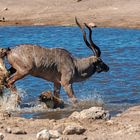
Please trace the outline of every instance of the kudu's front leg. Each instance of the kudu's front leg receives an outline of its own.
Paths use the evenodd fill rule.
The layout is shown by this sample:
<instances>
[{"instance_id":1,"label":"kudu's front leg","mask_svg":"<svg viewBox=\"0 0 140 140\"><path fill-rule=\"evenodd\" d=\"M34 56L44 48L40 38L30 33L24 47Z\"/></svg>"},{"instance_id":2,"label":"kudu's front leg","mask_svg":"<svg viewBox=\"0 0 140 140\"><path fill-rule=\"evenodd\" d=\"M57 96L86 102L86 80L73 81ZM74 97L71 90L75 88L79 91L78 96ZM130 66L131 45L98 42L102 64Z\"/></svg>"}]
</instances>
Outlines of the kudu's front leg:
<instances>
[{"instance_id":1,"label":"kudu's front leg","mask_svg":"<svg viewBox=\"0 0 140 140\"><path fill-rule=\"evenodd\" d=\"M71 99L72 103L77 103L77 100L75 94L74 96L74 92L73 89L72 84L68 83L62 83L63 87L65 91L69 97Z\"/></svg>"},{"instance_id":2,"label":"kudu's front leg","mask_svg":"<svg viewBox=\"0 0 140 140\"><path fill-rule=\"evenodd\" d=\"M64 67L64 71L63 69L61 79L61 84L63 87L65 91L69 97L71 99L72 103L76 103L77 102L76 95L75 97L72 85L72 84L71 80L72 82L71 78L73 74L72 71L66 68L66 70Z\"/></svg>"}]
</instances>

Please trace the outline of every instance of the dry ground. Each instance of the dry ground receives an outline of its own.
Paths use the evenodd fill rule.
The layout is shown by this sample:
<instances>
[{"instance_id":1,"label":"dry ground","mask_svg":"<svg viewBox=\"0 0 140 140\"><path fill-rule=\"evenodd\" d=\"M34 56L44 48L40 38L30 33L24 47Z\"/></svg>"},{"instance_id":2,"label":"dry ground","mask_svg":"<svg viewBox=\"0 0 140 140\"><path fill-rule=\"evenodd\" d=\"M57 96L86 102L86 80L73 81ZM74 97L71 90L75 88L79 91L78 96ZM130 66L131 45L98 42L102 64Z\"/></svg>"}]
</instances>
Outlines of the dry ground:
<instances>
[{"instance_id":1,"label":"dry ground","mask_svg":"<svg viewBox=\"0 0 140 140\"><path fill-rule=\"evenodd\" d=\"M81 0L80 2L76 2L79 0L32 0L34 1L26 0L0 0L0 18L4 17L6 22L0 22L0 25L54 25L75 25L75 21L74 20L75 16L76 16L84 22L92 22L96 23L97 26L108 27L121 27L140 28L140 1L138 0Z\"/></svg>"},{"instance_id":2,"label":"dry ground","mask_svg":"<svg viewBox=\"0 0 140 140\"><path fill-rule=\"evenodd\" d=\"M77 135L65 136L65 138L70 138L66 140L82 140L86 137L89 140L139 140L140 138L140 106L134 106L136 107L132 107L123 113L118 115L118 116L111 118L112 119L108 121L100 120L84 120L86 121L80 120L74 120L67 118L62 119L58 120L40 119L26 119L18 117L3 117L1 112L0 121L0 132L2 132L5 136L4 140L35 140L37 132L38 132L43 129L52 129L54 126L62 124L79 124L88 130L82 135ZM7 128L10 127L13 131L18 128L19 129L24 130L28 133L25 135L21 135L11 134L5 133L5 129Z\"/></svg>"}]
</instances>

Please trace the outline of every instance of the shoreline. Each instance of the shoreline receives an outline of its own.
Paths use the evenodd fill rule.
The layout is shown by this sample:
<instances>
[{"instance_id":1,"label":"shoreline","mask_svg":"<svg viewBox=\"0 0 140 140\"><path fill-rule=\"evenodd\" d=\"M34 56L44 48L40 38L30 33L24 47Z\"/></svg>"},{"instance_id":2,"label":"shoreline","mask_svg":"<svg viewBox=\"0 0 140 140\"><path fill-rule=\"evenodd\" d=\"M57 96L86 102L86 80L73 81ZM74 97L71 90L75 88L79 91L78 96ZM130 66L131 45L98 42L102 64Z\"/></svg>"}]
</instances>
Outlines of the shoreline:
<instances>
[{"instance_id":1,"label":"shoreline","mask_svg":"<svg viewBox=\"0 0 140 140\"><path fill-rule=\"evenodd\" d=\"M135 138L135 140L139 140L140 136L140 106L134 106L129 108L122 113L120 113L108 120L100 119L75 119L71 117L73 115L69 115L69 117L65 117L61 119L55 120L57 119L47 119L49 118L43 119L37 119L29 118L31 119L20 117L16 117L1 113L0 111L0 131L3 136L4 136L4 140L10 140L8 139L17 140L23 139L30 140L35 140L38 132L42 130L53 130L62 131L63 127L66 126L71 126L73 125L78 127L79 126L83 127L86 131L82 134L75 135L71 134L71 135L62 134L61 138L63 138L62 140L68 139L69 140L74 140L72 139L79 140L93 140L95 139L100 140L104 139L115 140L131 140Z\"/></svg>"},{"instance_id":2,"label":"shoreline","mask_svg":"<svg viewBox=\"0 0 140 140\"><path fill-rule=\"evenodd\" d=\"M0 26L14 26L12 25L21 26L32 26L36 25L43 26L57 26L55 25L64 26L75 26L75 17L77 17L81 24L82 23L94 23L98 27L106 27L127 28L133 28L140 29L140 19L139 21L140 14L140 10L139 6L140 6L139 0L126 0L120 1L122 0L111 0L106 2L106 0L93 0L80 0L60 0L62 1L55 0L51 1L51 0L32 1L32 2L25 0L19 0L21 1L13 0L8 0L6 1L0 1Z\"/></svg>"},{"instance_id":3,"label":"shoreline","mask_svg":"<svg viewBox=\"0 0 140 140\"><path fill-rule=\"evenodd\" d=\"M33 27L38 26L61 26L68 27L66 26L76 27L77 25L73 22L67 23L67 22L62 23L58 21L53 22L51 21L45 21L45 22L43 21L37 22L33 20L15 20L13 21L1 21L0 23L0 27L15 26L35 26ZM114 24L114 23L107 24L105 20L104 22L100 23L96 22L96 24L94 24L98 27L96 28L115 28L130 29L140 29L140 24L128 25L127 23L123 22L120 21L119 24L117 23Z\"/></svg>"}]
</instances>

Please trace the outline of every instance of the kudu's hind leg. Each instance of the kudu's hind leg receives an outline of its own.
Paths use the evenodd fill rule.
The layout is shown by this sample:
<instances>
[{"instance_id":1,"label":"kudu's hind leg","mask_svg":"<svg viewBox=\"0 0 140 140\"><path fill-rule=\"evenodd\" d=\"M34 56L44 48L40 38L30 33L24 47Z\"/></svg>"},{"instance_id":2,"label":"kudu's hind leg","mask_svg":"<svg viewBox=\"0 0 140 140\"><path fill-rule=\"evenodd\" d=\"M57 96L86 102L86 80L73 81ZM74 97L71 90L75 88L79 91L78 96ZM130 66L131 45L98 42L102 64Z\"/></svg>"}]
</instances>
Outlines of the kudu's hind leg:
<instances>
[{"instance_id":1,"label":"kudu's hind leg","mask_svg":"<svg viewBox=\"0 0 140 140\"><path fill-rule=\"evenodd\" d=\"M54 83L54 96L55 96L59 98L60 97L60 93L61 85L60 83Z\"/></svg>"},{"instance_id":2,"label":"kudu's hind leg","mask_svg":"<svg viewBox=\"0 0 140 140\"><path fill-rule=\"evenodd\" d=\"M15 80L16 82L17 80L22 78L26 75L28 74L24 73L21 74L12 67L9 69L11 75L9 79L7 81L7 87L11 89L9 90L13 91L11 92L17 95L17 99L16 100L18 104L21 102L21 98L18 93L17 90L17 89L14 84Z\"/></svg>"},{"instance_id":3,"label":"kudu's hind leg","mask_svg":"<svg viewBox=\"0 0 140 140\"><path fill-rule=\"evenodd\" d=\"M8 87L12 87L15 82L16 81L20 79L21 79L27 75L27 73L26 72L22 73L24 72L21 73L17 71L8 79L7 84L8 82Z\"/></svg>"}]
</instances>

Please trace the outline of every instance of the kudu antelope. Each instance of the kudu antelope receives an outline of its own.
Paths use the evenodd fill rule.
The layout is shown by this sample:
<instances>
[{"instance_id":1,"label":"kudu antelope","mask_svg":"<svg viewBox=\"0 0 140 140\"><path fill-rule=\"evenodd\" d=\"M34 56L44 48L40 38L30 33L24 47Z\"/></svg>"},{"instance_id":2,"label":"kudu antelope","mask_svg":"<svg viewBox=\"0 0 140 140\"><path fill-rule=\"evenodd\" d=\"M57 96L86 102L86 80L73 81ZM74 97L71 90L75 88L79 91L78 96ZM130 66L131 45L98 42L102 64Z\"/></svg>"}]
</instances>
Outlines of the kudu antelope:
<instances>
[{"instance_id":1,"label":"kudu antelope","mask_svg":"<svg viewBox=\"0 0 140 140\"><path fill-rule=\"evenodd\" d=\"M72 85L75 82L80 82L87 79L91 76L96 72L98 73L103 71L107 72L110 68L102 61L100 57L101 53L100 49L93 43L92 38L92 31L89 26L85 24L89 31L89 42L88 42L86 37L86 33L76 19L77 26L78 25L81 29L83 34L84 40L88 48L89 48L93 51L95 55L84 58L76 58L71 55L71 53L64 49L60 48L44 48L39 46L24 44L26 45L19 45L14 48L8 49L10 48L1 48L0 51L0 56L1 58L6 57L12 67L11 66L10 70L12 74L11 76L7 81L7 83L9 87L16 81L23 78L24 77L29 74L33 76L45 79L54 83L54 95L58 97L59 97L61 85L64 89L73 102L77 101L75 96L74 93Z\"/></svg>"}]
</instances>

